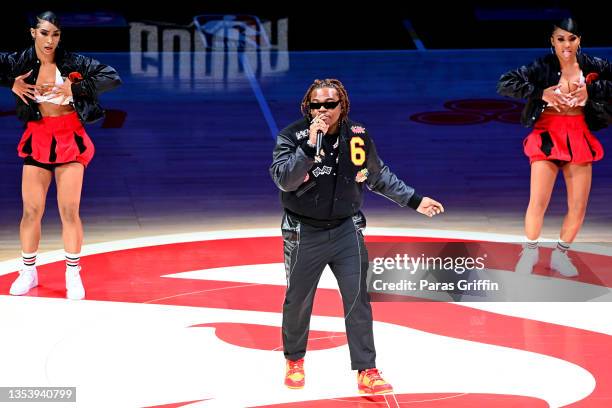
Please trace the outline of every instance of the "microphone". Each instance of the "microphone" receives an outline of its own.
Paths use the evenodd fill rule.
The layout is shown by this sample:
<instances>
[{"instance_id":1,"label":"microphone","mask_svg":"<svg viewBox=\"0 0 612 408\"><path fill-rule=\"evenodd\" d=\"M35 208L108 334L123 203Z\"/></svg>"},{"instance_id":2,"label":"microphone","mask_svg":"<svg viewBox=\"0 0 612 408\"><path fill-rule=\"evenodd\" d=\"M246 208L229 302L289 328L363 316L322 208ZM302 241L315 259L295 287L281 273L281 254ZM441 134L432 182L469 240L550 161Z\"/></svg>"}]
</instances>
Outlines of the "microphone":
<instances>
[{"instance_id":1,"label":"microphone","mask_svg":"<svg viewBox=\"0 0 612 408\"><path fill-rule=\"evenodd\" d=\"M323 131L319 130L317 131L316 148L315 156L320 156L321 149L322 145L322 139L324 135Z\"/></svg>"}]
</instances>

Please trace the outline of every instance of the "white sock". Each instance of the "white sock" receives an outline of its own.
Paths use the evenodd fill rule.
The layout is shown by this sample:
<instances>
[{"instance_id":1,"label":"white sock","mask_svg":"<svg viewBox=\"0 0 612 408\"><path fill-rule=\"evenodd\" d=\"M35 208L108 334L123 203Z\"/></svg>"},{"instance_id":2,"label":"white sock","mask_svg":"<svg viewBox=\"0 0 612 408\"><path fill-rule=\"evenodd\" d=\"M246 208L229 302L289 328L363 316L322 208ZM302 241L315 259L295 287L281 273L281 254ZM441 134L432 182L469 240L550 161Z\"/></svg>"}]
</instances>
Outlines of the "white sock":
<instances>
[{"instance_id":1,"label":"white sock","mask_svg":"<svg viewBox=\"0 0 612 408\"><path fill-rule=\"evenodd\" d=\"M22 252L22 256L23 264L25 269L30 269L35 267L37 255L37 252L29 253Z\"/></svg>"},{"instance_id":2,"label":"white sock","mask_svg":"<svg viewBox=\"0 0 612 408\"><path fill-rule=\"evenodd\" d=\"M80 262L80 253L76 253L76 254L65 252L65 257L67 270L72 271L78 270Z\"/></svg>"},{"instance_id":3,"label":"white sock","mask_svg":"<svg viewBox=\"0 0 612 408\"><path fill-rule=\"evenodd\" d=\"M526 239L526 248L531 249L537 249L538 247L539 242L539 238L534 239L536 240L531 240L527 238Z\"/></svg>"},{"instance_id":4,"label":"white sock","mask_svg":"<svg viewBox=\"0 0 612 408\"><path fill-rule=\"evenodd\" d=\"M571 243L565 242L560 237L557 243L556 250L561 251L559 252L565 253L569 250Z\"/></svg>"}]
</instances>

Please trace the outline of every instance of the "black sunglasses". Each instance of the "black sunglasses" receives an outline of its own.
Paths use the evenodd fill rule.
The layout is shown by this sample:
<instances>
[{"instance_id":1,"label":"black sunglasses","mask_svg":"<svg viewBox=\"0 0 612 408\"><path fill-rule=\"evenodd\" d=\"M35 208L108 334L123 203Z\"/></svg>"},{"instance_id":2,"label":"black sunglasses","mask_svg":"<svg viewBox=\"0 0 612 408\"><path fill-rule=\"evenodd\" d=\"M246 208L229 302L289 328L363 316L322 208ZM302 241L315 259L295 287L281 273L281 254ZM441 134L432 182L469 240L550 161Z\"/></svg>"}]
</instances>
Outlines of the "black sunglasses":
<instances>
[{"instance_id":1,"label":"black sunglasses","mask_svg":"<svg viewBox=\"0 0 612 408\"><path fill-rule=\"evenodd\" d=\"M333 109L337 107L340 102L340 100L336 101L320 102L310 102L308 107L312 110L316 110L322 108L320 107L325 107L325 109Z\"/></svg>"}]
</instances>

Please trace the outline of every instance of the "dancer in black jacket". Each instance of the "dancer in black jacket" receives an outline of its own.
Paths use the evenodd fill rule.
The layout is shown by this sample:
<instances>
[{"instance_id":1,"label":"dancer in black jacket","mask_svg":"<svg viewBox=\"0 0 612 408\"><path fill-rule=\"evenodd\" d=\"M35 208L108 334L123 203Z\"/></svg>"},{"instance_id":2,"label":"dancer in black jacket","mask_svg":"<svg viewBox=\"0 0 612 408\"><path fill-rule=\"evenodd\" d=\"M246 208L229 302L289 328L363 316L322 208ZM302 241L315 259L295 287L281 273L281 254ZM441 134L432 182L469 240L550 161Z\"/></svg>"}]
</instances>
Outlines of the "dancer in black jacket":
<instances>
[{"instance_id":1,"label":"dancer in black jacket","mask_svg":"<svg viewBox=\"0 0 612 408\"><path fill-rule=\"evenodd\" d=\"M47 192L54 175L56 180L58 203L62 224L62 231L66 260L66 279L67 297L71 299L83 299L85 293L80 276L80 255L83 233L79 210L84 171L94 154L94 145L82 125L102 118L104 113L97 100L99 94L119 86L122 82L114 69L91 58L67 52L60 47L61 25L53 12L44 12L37 16L30 29L33 45L24 51L8 54L0 54L0 84L10 88L16 96L17 117L27 125L18 146L18 155L24 159L22 182L23 216L19 227L24 267L10 289L12 295L23 295L39 284L35 263L41 232L41 224Z\"/></svg>"},{"instance_id":2,"label":"dancer in black jacket","mask_svg":"<svg viewBox=\"0 0 612 408\"><path fill-rule=\"evenodd\" d=\"M525 218L526 245L516 266L516 272L529 274L538 260L538 243L545 214L559 169L563 172L567 189L568 211L563 222L557 246L551 257L550 268L568 277L578 276L578 271L566 253L583 224L591 185L592 162L602 159L604 153L601 144L590 131L607 127L612 95L612 67L607 60L586 55L580 51L581 36L576 21L571 18L567 18L554 25L551 37L551 54L538 59L530 64L503 74L498 82L498 91L501 95L529 99L521 117L524 126L533 126L533 131L524 139L524 152L529 157L531 166L531 186L530 199Z\"/></svg>"}]
</instances>

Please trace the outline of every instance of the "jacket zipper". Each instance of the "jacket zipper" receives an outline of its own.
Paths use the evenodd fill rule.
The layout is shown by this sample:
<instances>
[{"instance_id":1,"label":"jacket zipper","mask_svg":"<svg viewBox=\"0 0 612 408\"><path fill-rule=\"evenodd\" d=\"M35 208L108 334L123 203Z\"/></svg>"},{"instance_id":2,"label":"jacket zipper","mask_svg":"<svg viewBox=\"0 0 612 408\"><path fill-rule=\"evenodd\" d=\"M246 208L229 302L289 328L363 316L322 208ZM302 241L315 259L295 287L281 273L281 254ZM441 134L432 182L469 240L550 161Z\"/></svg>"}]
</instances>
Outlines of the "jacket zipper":
<instances>
[{"instance_id":1,"label":"jacket zipper","mask_svg":"<svg viewBox=\"0 0 612 408\"><path fill-rule=\"evenodd\" d=\"M296 192L296 197L300 197L309 190L317 184L314 182L313 182L306 186L302 189Z\"/></svg>"}]
</instances>

